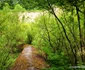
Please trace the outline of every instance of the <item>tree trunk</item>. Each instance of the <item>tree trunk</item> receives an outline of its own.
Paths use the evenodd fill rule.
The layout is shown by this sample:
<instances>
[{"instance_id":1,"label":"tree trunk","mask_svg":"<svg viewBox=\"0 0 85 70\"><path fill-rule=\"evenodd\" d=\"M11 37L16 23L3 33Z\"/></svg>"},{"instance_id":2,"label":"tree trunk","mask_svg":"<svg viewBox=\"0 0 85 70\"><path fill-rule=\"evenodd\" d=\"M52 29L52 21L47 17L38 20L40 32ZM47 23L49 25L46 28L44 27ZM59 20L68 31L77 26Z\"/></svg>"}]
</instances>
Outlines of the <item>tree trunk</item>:
<instances>
[{"instance_id":1,"label":"tree trunk","mask_svg":"<svg viewBox=\"0 0 85 70\"><path fill-rule=\"evenodd\" d=\"M83 54L81 53L83 53L82 49L83 51L82 47L83 49L82 42L82 37L81 28L80 21L80 17L77 6L76 7L76 11L78 22L79 30L79 34L80 42L79 40L80 44L81 56L82 64L83 62Z\"/></svg>"}]
</instances>

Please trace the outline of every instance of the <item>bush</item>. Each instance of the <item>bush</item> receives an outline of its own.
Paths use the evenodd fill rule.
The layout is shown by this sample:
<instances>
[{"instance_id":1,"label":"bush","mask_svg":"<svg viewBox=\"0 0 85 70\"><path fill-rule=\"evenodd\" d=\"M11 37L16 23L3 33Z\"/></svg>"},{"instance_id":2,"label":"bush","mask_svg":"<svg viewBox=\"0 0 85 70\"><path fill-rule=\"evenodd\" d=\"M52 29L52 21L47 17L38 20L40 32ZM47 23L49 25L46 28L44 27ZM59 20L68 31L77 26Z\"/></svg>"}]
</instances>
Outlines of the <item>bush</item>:
<instances>
[{"instance_id":1,"label":"bush","mask_svg":"<svg viewBox=\"0 0 85 70\"><path fill-rule=\"evenodd\" d=\"M49 53L47 61L50 66L49 70L69 70L69 66L70 66L68 62L68 57L64 55L64 52L58 52L54 53Z\"/></svg>"},{"instance_id":2,"label":"bush","mask_svg":"<svg viewBox=\"0 0 85 70\"><path fill-rule=\"evenodd\" d=\"M25 11L25 7L24 9L20 4L16 4L14 10L14 12L24 12Z\"/></svg>"}]
</instances>

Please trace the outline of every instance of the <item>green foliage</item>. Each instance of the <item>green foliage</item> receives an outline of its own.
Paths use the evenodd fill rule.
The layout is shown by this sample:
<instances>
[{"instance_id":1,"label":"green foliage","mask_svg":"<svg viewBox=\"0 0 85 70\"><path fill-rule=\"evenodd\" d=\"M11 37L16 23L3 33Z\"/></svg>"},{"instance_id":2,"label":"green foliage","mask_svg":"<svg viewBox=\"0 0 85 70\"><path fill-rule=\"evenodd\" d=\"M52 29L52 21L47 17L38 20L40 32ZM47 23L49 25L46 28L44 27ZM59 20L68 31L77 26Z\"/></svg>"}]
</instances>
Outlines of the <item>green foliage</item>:
<instances>
[{"instance_id":1,"label":"green foliage","mask_svg":"<svg viewBox=\"0 0 85 70\"><path fill-rule=\"evenodd\" d=\"M8 3L5 3L5 5L3 6L3 12L5 13L5 12L9 12L10 11L10 7ZM4 12L4 11L6 11Z\"/></svg>"},{"instance_id":2,"label":"green foliage","mask_svg":"<svg viewBox=\"0 0 85 70\"><path fill-rule=\"evenodd\" d=\"M0 11L0 57L1 55L0 60L0 70L7 70L8 69L9 70L12 64L15 60L17 56L18 53L17 48L18 45L26 42L27 38L28 27L29 26L21 24L19 21L18 14L13 11L19 12L21 12L16 9L12 10L10 9L8 4L6 2L6 6L4 6L3 10ZM21 7L20 9L22 9ZM24 28L26 27L27 27L27 28ZM27 32L26 30L26 29L27 29Z\"/></svg>"},{"instance_id":3,"label":"green foliage","mask_svg":"<svg viewBox=\"0 0 85 70\"><path fill-rule=\"evenodd\" d=\"M24 12L25 11L25 7L24 9L20 4L16 4L14 10L14 12Z\"/></svg>"},{"instance_id":4,"label":"green foliage","mask_svg":"<svg viewBox=\"0 0 85 70\"><path fill-rule=\"evenodd\" d=\"M67 54L63 54L65 53L65 46L67 45L63 44L66 42L62 40L63 38L61 33L62 29L62 27L58 27L60 26L56 24L58 24L55 19L53 15L52 17L51 13L50 16L47 12L45 15L44 13L44 16L39 17L37 21L35 22L38 22L34 24L35 26L34 25L33 30L37 30L36 31L35 33L34 31L35 37L33 41L34 46L35 45L47 54L47 59L46 57L47 61L47 62L50 66L51 67L45 70L66 70L64 69L69 70L70 62L69 64L68 60L69 62ZM48 33L50 35L48 37ZM50 39L49 41L49 37L50 36Z\"/></svg>"},{"instance_id":5,"label":"green foliage","mask_svg":"<svg viewBox=\"0 0 85 70\"><path fill-rule=\"evenodd\" d=\"M9 70L12 64L15 60L17 56L17 54L12 54L10 53L10 49L7 48L9 47L0 47L0 70Z\"/></svg>"},{"instance_id":6,"label":"green foliage","mask_svg":"<svg viewBox=\"0 0 85 70\"><path fill-rule=\"evenodd\" d=\"M63 70L67 69L68 70L68 68L70 64L75 65L82 65L85 61L84 62L85 56L85 55L83 51L85 51L84 47L85 45L85 41L84 43L85 37L85 23L84 18L85 20L85 13L84 15L85 9L85 3L82 2L85 2L84 0L73 0L75 1L67 0L43 0L29 0L31 1L23 0L4 0L6 1L1 0L0 3L0 7L4 9L0 11L0 51L1 49L0 53L1 57L0 58L0 67L2 70L9 69L10 67L9 65L16 59L11 56L13 55L18 56L14 53L18 52L16 47L20 44L25 43L27 43L32 44L36 46L44 52L45 52L47 56L46 57L47 62L50 66L51 67L47 70ZM49 11L50 12L42 13L44 14L40 17L36 19L35 23L25 24L27 23L20 22L19 17L19 12L25 12L25 9L33 9L31 10L38 9L45 9ZM57 15L55 11L53 10L57 7L59 7L62 9L62 13L61 15ZM80 55L84 55L83 56L84 59L80 58L83 57ZM77 64L76 62L77 60ZM74 59L71 59L72 58Z\"/></svg>"},{"instance_id":7,"label":"green foliage","mask_svg":"<svg viewBox=\"0 0 85 70\"><path fill-rule=\"evenodd\" d=\"M69 65L67 57L64 55L64 52L59 52L59 51L55 53L49 53L48 58L48 63L51 67L50 66L50 70L56 69L57 70L66 70L64 69L69 70L69 66L71 65Z\"/></svg>"}]
</instances>

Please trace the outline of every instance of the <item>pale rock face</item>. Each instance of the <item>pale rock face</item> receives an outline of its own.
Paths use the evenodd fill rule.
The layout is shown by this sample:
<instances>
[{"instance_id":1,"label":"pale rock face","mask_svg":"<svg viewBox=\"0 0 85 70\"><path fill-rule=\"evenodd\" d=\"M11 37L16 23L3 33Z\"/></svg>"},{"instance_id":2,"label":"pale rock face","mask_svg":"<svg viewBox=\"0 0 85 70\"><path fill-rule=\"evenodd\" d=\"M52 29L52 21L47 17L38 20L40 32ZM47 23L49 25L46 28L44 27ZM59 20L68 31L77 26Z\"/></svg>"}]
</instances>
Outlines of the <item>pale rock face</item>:
<instances>
[{"instance_id":1,"label":"pale rock face","mask_svg":"<svg viewBox=\"0 0 85 70\"><path fill-rule=\"evenodd\" d=\"M27 23L31 22L35 22L35 18L36 18L41 15L42 15L42 12L26 12L22 13L19 13L19 21L22 22L23 22L23 21Z\"/></svg>"},{"instance_id":2,"label":"pale rock face","mask_svg":"<svg viewBox=\"0 0 85 70\"><path fill-rule=\"evenodd\" d=\"M35 22L35 19L38 17L42 16L43 14L47 14L48 12L49 11L46 11L42 12L27 12L19 13L18 17L19 15L19 21L22 22L28 23ZM62 10L58 8L54 8L54 13L55 11L56 15L60 15L62 12Z\"/></svg>"}]
</instances>

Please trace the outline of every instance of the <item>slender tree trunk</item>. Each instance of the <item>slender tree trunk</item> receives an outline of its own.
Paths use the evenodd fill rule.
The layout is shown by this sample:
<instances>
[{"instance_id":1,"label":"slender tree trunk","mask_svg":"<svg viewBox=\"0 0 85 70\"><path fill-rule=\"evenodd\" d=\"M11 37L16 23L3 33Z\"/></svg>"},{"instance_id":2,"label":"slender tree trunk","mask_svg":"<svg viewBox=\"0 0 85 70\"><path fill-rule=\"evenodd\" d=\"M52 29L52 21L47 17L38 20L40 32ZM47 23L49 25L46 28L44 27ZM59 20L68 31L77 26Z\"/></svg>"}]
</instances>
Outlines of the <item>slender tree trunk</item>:
<instances>
[{"instance_id":1,"label":"slender tree trunk","mask_svg":"<svg viewBox=\"0 0 85 70\"><path fill-rule=\"evenodd\" d=\"M75 65L77 65L77 60L78 62L77 57L77 49L80 49L78 48L77 39L74 32L74 21L71 29L71 26L68 26L70 32L72 35L74 44L73 42L73 46L75 46L73 48L75 52ZM64 14L65 22L68 23L68 20L67 22L66 18ZM72 14L73 16L73 12L72 10Z\"/></svg>"},{"instance_id":2,"label":"slender tree trunk","mask_svg":"<svg viewBox=\"0 0 85 70\"><path fill-rule=\"evenodd\" d=\"M84 9L84 41L85 39L85 0L83 5ZM85 40L84 42L84 49L85 47Z\"/></svg>"},{"instance_id":3,"label":"slender tree trunk","mask_svg":"<svg viewBox=\"0 0 85 70\"><path fill-rule=\"evenodd\" d=\"M83 16L83 23L84 21L83 26L84 24L83 31L83 45L84 49L83 49L85 52L85 1L84 1L83 5L83 9L84 15L83 13L84 18ZM83 55L83 58L85 64L85 55Z\"/></svg>"},{"instance_id":4,"label":"slender tree trunk","mask_svg":"<svg viewBox=\"0 0 85 70\"><path fill-rule=\"evenodd\" d=\"M81 55L81 59L83 63L83 53L82 55L83 51L82 53L83 49L82 42L82 37L81 28L80 21L80 17L77 6L76 7L76 12L78 21L79 31L80 43Z\"/></svg>"}]
</instances>

